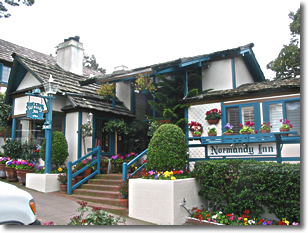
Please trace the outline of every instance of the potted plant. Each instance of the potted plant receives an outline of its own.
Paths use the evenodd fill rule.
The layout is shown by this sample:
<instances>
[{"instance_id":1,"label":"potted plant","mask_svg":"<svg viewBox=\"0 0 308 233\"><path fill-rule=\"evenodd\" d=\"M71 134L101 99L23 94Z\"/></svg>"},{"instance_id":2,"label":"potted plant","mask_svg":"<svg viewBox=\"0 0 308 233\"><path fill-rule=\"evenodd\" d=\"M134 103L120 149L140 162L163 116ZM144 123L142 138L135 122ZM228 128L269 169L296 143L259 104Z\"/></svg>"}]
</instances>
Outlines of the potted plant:
<instances>
[{"instance_id":1,"label":"potted plant","mask_svg":"<svg viewBox=\"0 0 308 233\"><path fill-rule=\"evenodd\" d=\"M241 134L250 134L254 133L254 130L250 127L254 126L254 122L247 121L245 124L246 125L240 124L239 125L241 129L239 132Z\"/></svg>"},{"instance_id":2,"label":"potted plant","mask_svg":"<svg viewBox=\"0 0 308 233\"><path fill-rule=\"evenodd\" d=\"M75 169L75 171L78 171L87 166L89 168L87 169L81 173L80 172L80 176L84 177L82 178L86 177L91 174L92 167L90 167L90 165L92 162L92 160L90 159L85 159L80 162L81 163L76 164Z\"/></svg>"},{"instance_id":3,"label":"potted plant","mask_svg":"<svg viewBox=\"0 0 308 233\"><path fill-rule=\"evenodd\" d=\"M0 157L0 178L6 178L6 171L5 173L6 162L10 160L10 158L6 157Z\"/></svg>"},{"instance_id":4,"label":"potted plant","mask_svg":"<svg viewBox=\"0 0 308 233\"><path fill-rule=\"evenodd\" d=\"M20 184L25 185L26 181L26 174L29 173L34 173L35 171L35 163L33 162L27 162L29 161L19 159L18 161L17 159L16 165L15 167L18 180Z\"/></svg>"},{"instance_id":5,"label":"potted plant","mask_svg":"<svg viewBox=\"0 0 308 233\"><path fill-rule=\"evenodd\" d=\"M109 100L110 98L114 98L116 95L116 91L115 93L116 88L115 83L109 84L109 82L105 82L107 83L102 84L98 90L95 92L99 95L104 97L104 99Z\"/></svg>"},{"instance_id":6,"label":"potted plant","mask_svg":"<svg viewBox=\"0 0 308 233\"><path fill-rule=\"evenodd\" d=\"M222 115L221 110L216 109L218 108L213 108L215 109L212 109L206 112L206 116L205 118L208 122L210 124L217 124L221 118Z\"/></svg>"},{"instance_id":7,"label":"potted plant","mask_svg":"<svg viewBox=\"0 0 308 233\"><path fill-rule=\"evenodd\" d=\"M102 156L100 162L101 168L101 172L102 174L106 174L108 173L108 169L109 159L107 156Z\"/></svg>"},{"instance_id":8,"label":"potted plant","mask_svg":"<svg viewBox=\"0 0 308 233\"><path fill-rule=\"evenodd\" d=\"M227 136L232 135L233 135L233 130L232 130L234 126L230 125L230 123L227 123L224 127L225 131L226 130L223 134Z\"/></svg>"},{"instance_id":9,"label":"potted plant","mask_svg":"<svg viewBox=\"0 0 308 233\"><path fill-rule=\"evenodd\" d=\"M263 122L261 125L260 132L263 133L270 133L272 126L269 121L268 123Z\"/></svg>"},{"instance_id":10,"label":"potted plant","mask_svg":"<svg viewBox=\"0 0 308 233\"><path fill-rule=\"evenodd\" d=\"M65 174L59 174L57 179L60 183L60 192L62 193L66 193L67 191L67 175Z\"/></svg>"},{"instance_id":11,"label":"potted plant","mask_svg":"<svg viewBox=\"0 0 308 233\"><path fill-rule=\"evenodd\" d=\"M279 127L280 132L287 132L291 130L289 129L294 127L293 126L288 119L282 120L284 119L280 119L280 122L282 122L282 124L280 128ZM283 134L280 136L288 136L288 134Z\"/></svg>"},{"instance_id":12,"label":"potted plant","mask_svg":"<svg viewBox=\"0 0 308 233\"><path fill-rule=\"evenodd\" d=\"M7 181L12 182L18 181L17 180L16 168L15 170L17 160L9 160L6 162L6 166L5 169Z\"/></svg>"},{"instance_id":13,"label":"potted plant","mask_svg":"<svg viewBox=\"0 0 308 233\"><path fill-rule=\"evenodd\" d=\"M146 74L139 74L135 81L134 85L135 89L135 91L139 93L139 91L144 91L144 93L150 92L151 93L152 93L156 91L156 88L151 78L151 77Z\"/></svg>"},{"instance_id":14,"label":"potted plant","mask_svg":"<svg viewBox=\"0 0 308 233\"><path fill-rule=\"evenodd\" d=\"M208 131L207 134L208 132L208 136L217 136L217 130L215 125L212 125L208 127Z\"/></svg>"},{"instance_id":15,"label":"potted plant","mask_svg":"<svg viewBox=\"0 0 308 233\"><path fill-rule=\"evenodd\" d=\"M128 207L128 191L129 179L124 180L126 181L122 181L122 182L119 186L120 200L121 206L124 207Z\"/></svg>"},{"instance_id":16,"label":"potted plant","mask_svg":"<svg viewBox=\"0 0 308 233\"><path fill-rule=\"evenodd\" d=\"M122 169L122 165L124 161L124 156L122 156L119 154L112 156L110 162L111 160L112 165L112 169L113 173L121 173Z\"/></svg>"},{"instance_id":17,"label":"potted plant","mask_svg":"<svg viewBox=\"0 0 308 233\"><path fill-rule=\"evenodd\" d=\"M192 122L188 123L189 129L194 137L200 137L202 133L203 128L201 123L199 123L195 121L190 121Z\"/></svg>"}]
</instances>

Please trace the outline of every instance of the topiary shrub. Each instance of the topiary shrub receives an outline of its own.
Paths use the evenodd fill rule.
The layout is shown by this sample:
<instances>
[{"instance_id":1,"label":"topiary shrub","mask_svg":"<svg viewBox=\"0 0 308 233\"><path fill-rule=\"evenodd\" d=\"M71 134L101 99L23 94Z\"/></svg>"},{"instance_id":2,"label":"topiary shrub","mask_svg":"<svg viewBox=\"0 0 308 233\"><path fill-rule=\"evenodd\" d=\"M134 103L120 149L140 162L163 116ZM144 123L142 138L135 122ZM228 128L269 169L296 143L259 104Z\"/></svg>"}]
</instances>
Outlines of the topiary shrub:
<instances>
[{"instance_id":1,"label":"topiary shrub","mask_svg":"<svg viewBox=\"0 0 308 233\"><path fill-rule=\"evenodd\" d=\"M68 151L68 147L66 139L63 133L59 131L54 131L52 134L52 142L51 161L52 165L54 165L57 167L59 167L64 164L66 160L69 155ZM45 139L41 147L40 152L41 157L45 162L46 143L46 139Z\"/></svg>"},{"instance_id":2,"label":"topiary shrub","mask_svg":"<svg viewBox=\"0 0 308 233\"><path fill-rule=\"evenodd\" d=\"M184 169L188 164L188 146L187 141L185 135L182 130L178 126L170 124L164 124L157 129L154 134L150 141L148 149L146 169L149 170L160 171L164 171L179 170Z\"/></svg>"}]
</instances>

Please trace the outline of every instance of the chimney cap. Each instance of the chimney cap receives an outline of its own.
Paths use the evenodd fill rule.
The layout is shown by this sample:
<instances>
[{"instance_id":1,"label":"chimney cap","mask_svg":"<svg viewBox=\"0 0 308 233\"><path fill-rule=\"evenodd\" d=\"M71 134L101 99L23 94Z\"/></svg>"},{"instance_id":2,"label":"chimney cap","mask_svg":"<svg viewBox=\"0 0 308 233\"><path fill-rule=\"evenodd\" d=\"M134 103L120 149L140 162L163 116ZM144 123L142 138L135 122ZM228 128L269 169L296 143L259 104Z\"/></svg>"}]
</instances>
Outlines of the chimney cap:
<instances>
[{"instance_id":1,"label":"chimney cap","mask_svg":"<svg viewBox=\"0 0 308 233\"><path fill-rule=\"evenodd\" d=\"M65 42L72 40L79 42L80 38L80 36L77 36L73 37L69 37L68 39L64 39L64 43Z\"/></svg>"}]
</instances>

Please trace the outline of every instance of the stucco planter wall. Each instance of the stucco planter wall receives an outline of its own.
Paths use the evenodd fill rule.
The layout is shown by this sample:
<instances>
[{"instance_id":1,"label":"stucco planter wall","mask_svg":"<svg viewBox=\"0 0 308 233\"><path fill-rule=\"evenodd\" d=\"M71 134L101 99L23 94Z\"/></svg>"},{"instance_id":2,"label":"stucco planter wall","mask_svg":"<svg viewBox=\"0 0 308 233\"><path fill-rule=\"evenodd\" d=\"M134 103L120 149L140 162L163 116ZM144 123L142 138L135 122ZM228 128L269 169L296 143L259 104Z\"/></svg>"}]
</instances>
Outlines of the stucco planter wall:
<instances>
[{"instance_id":1,"label":"stucco planter wall","mask_svg":"<svg viewBox=\"0 0 308 233\"><path fill-rule=\"evenodd\" d=\"M205 207L205 202L198 196L198 192L201 188L197 181L193 177L188 179L182 179L173 181L171 180L162 180L140 179L130 179L129 184L129 217L138 219L160 225L181 225L186 222L186 218L190 216L190 215L181 204L183 204L184 197L186 201L185 207L190 210L194 207L203 205Z\"/></svg>"},{"instance_id":2,"label":"stucco planter wall","mask_svg":"<svg viewBox=\"0 0 308 233\"><path fill-rule=\"evenodd\" d=\"M46 193L48 192L52 192L59 191L60 189L60 184L58 180L57 179L59 174L43 174L27 173L26 176L26 187L32 189L42 192Z\"/></svg>"}]
</instances>

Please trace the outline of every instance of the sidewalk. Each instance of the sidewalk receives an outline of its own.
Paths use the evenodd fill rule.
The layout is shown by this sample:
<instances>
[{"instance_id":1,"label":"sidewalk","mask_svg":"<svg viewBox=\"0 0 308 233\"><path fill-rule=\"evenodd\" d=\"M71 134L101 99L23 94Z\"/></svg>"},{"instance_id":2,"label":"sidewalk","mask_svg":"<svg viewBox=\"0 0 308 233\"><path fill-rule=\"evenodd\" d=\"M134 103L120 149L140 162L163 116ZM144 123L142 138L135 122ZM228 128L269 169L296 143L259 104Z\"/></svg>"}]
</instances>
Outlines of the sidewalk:
<instances>
[{"instance_id":1,"label":"sidewalk","mask_svg":"<svg viewBox=\"0 0 308 233\"><path fill-rule=\"evenodd\" d=\"M17 182L8 182L11 184L15 185L20 188L25 190L31 194L35 200L37 212L37 216L38 220L40 220L42 224L48 221L53 221L57 225L67 225L71 218L79 214L79 212L75 212L80 205L76 202L81 200L70 197L69 195L58 192L44 193L24 187ZM126 217L126 221L125 225L156 225L154 224L135 219ZM111 213L109 214L115 217L119 217L119 216Z\"/></svg>"}]
</instances>

